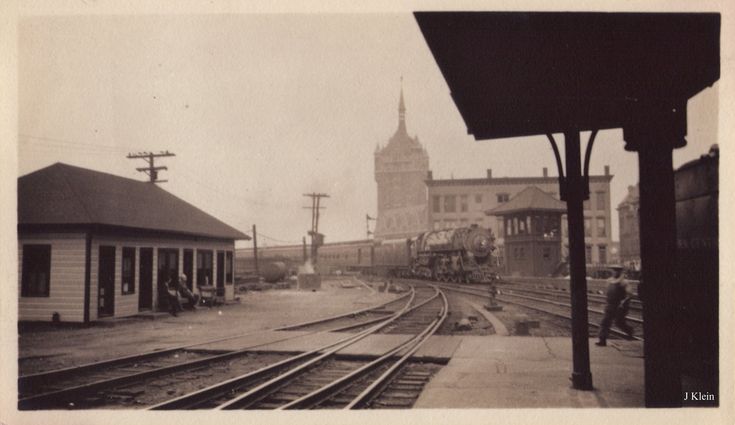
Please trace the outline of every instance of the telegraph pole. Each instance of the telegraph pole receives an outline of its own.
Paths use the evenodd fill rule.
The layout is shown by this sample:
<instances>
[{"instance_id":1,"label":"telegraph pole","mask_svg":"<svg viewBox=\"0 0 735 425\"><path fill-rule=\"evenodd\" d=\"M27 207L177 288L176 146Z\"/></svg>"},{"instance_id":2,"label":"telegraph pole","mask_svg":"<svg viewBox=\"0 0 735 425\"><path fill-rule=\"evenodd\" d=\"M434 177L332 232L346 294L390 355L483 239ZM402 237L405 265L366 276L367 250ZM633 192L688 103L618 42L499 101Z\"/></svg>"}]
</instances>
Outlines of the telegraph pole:
<instances>
[{"instance_id":1,"label":"telegraph pole","mask_svg":"<svg viewBox=\"0 0 735 425\"><path fill-rule=\"evenodd\" d=\"M370 231L370 227L369 222L372 221L376 221L376 218L372 218L369 214L366 214L366 237L368 240L373 233L374 232Z\"/></svg>"},{"instance_id":2,"label":"telegraph pole","mask_svg":"<svg viewBox=\"0 0 735 425\"><path fill-rule=\"evenodd\" d=\"M155 158L164 157L172 157L176 155L167 151L157 153L147 152L129 153L127 156L128 159L144 159L148 163L148 167L142 167L136 168L137 171L146 173L149 177L149 181L152 183L160 183L167 182L167 180L158 180L158 170L167 170L167 166L155 166Z\"/></svg>"},{"instance_id":3,"label":"telegraph pole","mask_svg":"<svg viewBox=\"0 0 735 425\"><path fill-rule=\"evenodd\" d=\"M312 228L308 233L311 237L311 257L312 265L315 266L318 260L318 247L323 244L324 235L320 234L318 230L320 214L320 210L325 208L320 206L321 198L329 198L329 195L324 193L312 193L308 194L303 194L303 196L310 197L312 200L312 204L311 208L312 212ZM304 207L305 209L309 209L309 207Z\"/></svg>"}]
</instances>

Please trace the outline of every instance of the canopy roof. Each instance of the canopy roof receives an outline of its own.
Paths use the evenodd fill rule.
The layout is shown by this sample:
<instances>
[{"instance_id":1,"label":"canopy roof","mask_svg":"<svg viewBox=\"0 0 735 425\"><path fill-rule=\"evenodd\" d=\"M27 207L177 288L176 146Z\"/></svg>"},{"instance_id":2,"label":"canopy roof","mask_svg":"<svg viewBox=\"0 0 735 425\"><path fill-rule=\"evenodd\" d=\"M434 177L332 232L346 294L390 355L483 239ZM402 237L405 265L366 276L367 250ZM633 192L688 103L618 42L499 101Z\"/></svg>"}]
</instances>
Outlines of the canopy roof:
<instances>
[{"instance_id":1,"label":"canopy roof","mask_svg":"<svg viewBox=\"0 0 735 425\"><path fill-rule=\"evenodd\" d=\"M453 98L471 134L477 139L497 138L621 127L638 122L636 112L649 110L649 104L664 105L667 112L679 107L685 120L686 100L719 79L720 71L719 43L720 15L713 13L689 14L657 13L570 13L416 12L415 17L433 55L450 89Z\"/></svg>"}]
</instances>

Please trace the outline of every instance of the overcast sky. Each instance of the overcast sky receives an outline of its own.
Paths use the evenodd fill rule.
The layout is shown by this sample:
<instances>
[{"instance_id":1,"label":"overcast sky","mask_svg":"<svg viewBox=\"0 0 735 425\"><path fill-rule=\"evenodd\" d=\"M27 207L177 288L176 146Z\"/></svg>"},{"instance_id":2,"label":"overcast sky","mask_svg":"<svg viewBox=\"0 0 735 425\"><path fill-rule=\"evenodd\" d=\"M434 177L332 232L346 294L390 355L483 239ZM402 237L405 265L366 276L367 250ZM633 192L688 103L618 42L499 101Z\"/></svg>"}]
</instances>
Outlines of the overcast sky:
<instances>
[{"instance_id":1,"label":"overcast sky","mask_svg":"<svg viewBox=\"0 0 735 425\"><path fill-rule=\"evenodd\" d=\"M144 161L125 159L128 152L169 150L177 155L159 161L170 169L161 173L162 187L246 233L257 223L260 244L298 243L310 225L309 201L301 194L314 191L329 193L319 226L329 242L365 238L365 214L377 214L373 154L377 144L384 145L397 127L397 108L402 75L409 131L427 148L435 178L484 177L486 168L493 168L493 176L540 176L545 166L556 176L555 158L545 137L475 142L466 132L466 127L450 97L448 89L411 13L397 14L77 16L23 18L19 26L19 176L57 162L61 162L146 181L147 177L134 169L145 165ZM638 182L637 154L625 152L620 129L598 134L590 168L592 174L602 174L604 165L611 166L613 208L625 197L627 186ZM717 84L689 101L688 146L675 152L675 166L700 156L717 140ZM613 238L618 240L617 213L613 212Z\"/></svg>"}]
</instances>

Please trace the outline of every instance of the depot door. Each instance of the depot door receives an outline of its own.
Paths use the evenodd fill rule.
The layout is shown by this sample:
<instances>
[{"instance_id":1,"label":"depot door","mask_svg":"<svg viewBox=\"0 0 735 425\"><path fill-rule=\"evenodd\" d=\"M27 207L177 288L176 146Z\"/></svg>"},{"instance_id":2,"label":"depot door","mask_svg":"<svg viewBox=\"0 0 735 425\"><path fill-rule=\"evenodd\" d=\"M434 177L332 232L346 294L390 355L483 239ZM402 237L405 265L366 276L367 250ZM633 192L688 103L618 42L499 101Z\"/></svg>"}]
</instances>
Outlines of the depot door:
<instances>
[{"instance_id":1,"label":"depot door","mask_svg":"<svg viewBox=\"0 0 735 425\"><path fill-rule=\"evenodd\" d=\"M217 280L216 278L217 294L219 296L225 296L225 270L224 261L225 255L223 251L218 251L217 254Z\"/></svg>"},{"instance_id":2,"label":"depot door","mask_svg":"<svg viewBox=\"0 0 735 425\"><path fill-rule=\"evenodd\" d=\"M140 281L139 304L139 310L148 310L152 309L153 303L153 289L152 285L153 271L153 248L140 248Z\"/></svg>"},{"instance_id":3,"label":"depot door","mask_svg":"<svg viewBox=\"0 0 735 425\"><path fill-rule=\"evenodd\" d=\"M193 290L193 251L190 249L185 249L183 252L183 272L187 278L187 286L189 290Z\"/></svg>"},{"instance_id":4,"label":"depot door","mask_svg":"<svg viewBox=\"0 0 735 425\"><path fill-rule=\"evenodd\" d=\"M165 293L167 289L165 285L168 280L176 281L178 278L178 249L158 249L158 274L157 291L159 295L159 308L167 308L160 301L165 297L160 296Z\"/></svg>"},{"instance_id":5,"label":"depot door","mask_svg":"<svg viewBox=\"0 0 735 425\"><path fill-rule=\"evenodd\" d=\"M102 317L114 315L114 289L115 267L115 246L100 246L99 251L98 286L98 316Z\"/></svg>"}]
</instances>

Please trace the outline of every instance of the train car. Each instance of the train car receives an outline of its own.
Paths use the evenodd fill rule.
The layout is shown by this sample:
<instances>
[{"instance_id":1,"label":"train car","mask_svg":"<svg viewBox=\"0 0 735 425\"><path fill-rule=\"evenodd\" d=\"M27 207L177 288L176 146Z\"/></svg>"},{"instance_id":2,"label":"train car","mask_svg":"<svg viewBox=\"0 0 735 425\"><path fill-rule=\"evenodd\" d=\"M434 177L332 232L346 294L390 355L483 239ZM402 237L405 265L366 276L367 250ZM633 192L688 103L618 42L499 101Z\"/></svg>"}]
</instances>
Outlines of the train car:
<instances>
[{"instance_id":1,"label":"train car","mask_svg":"<svg viewBox=\"0 0 735 425\"><path fill-rule=\"evenodd\" d=\"M718 181L719 159L719 151L716 145L707 154L678 168L675 172L675 186L677 233L677 274L686 294L681 301L682 316L679 324L683 336L681 356L686 369L685 374L692 382L688 384L700 391L716 394L718 389L719 364L718 357L719 340L718 336L719 274Z\"/></svg>"},{"instance_id":2,"label":"train car","mask_svg":"<svg viewBox=\"0 0 735 425\"><path fill-rule=\"evenodd\" d=\"M372 269L374 274L400 277L407 277L412 276L412 262L413 264L411 249L412 243L411 239L404 238L400 239L384 240L375 242L374 249L374 260Z\"/></svg>"}]
</instances>

